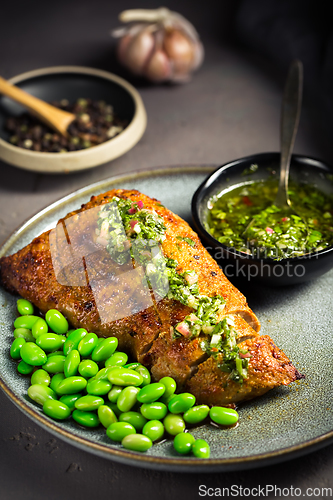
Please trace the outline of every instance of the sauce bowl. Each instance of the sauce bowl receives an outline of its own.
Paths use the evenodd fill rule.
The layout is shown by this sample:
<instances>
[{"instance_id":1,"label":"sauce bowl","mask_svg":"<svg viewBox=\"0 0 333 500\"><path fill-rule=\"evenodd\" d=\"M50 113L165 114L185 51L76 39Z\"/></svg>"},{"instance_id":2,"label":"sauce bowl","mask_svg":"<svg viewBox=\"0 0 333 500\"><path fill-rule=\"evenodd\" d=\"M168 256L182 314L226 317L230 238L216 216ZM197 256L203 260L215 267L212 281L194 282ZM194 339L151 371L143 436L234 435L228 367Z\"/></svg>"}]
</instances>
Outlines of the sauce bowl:
<instances>
[{"instance_id":1,"label":"sauce bowl","mask_svg":"<svg viewBox=\"0 0 333 500\"><path fill-rule=\"evenodd\" d=\"M316 278L330 270L333 266L333 246L320 251L310 253L297 257L275 260L271 258L258 257L254 253L248 254L226 246L213 237L207 230L208 202L212 197L249 183L270 178L278 179L279 173L280 152L257 154L232 161L221 166L206 178L194 194L192 200L192 216L195 229L208 250L219 264L229 279L245 279L249 281L254 280L270 286L282 286L300 283ZM296 183L305 183L313 185L320 190L328 195L333 194L333 168L324 162L313 158L294 154L291 159L290 176ZM254 164L256 168L251 168Z\"/></svg>"}]
</instances>

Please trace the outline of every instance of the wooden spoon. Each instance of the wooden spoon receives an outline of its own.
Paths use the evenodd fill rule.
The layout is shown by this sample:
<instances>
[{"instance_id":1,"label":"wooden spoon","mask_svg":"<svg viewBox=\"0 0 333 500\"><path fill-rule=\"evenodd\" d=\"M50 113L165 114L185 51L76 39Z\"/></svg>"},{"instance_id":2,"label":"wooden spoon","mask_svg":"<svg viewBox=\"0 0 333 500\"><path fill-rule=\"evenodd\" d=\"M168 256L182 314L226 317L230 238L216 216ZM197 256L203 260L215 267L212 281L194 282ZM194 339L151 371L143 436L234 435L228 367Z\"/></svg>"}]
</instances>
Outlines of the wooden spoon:
<instances>
[{"instance_id":1,"label":"wooden spoon","mask_svg":"<svg viewBox=\"0 0 333 500\"><path fill-rule=\"evenodd\" d=\"M66 137L68 135L67 131L68 127L76 117L73 113L61 110L31 95L0 77L0 93L5 95L29 109L29 111L43 122L60 134Z\"/></svg>"}]
</instances>

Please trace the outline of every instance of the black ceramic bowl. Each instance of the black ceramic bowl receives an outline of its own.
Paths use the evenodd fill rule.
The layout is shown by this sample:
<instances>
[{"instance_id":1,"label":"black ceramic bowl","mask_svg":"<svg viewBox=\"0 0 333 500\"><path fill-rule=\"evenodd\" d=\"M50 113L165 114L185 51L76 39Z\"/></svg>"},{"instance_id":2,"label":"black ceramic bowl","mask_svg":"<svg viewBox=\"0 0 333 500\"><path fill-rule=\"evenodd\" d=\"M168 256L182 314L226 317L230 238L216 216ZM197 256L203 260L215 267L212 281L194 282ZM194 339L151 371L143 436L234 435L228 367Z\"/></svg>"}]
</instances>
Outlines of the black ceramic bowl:
<instances>
[{"instance_id":1,"label":"black ceramic bowl","mask_svg":"<svg viewBox=\"0 0 333 500\"><path fill-rule=\"evenodd\" d=\"M114 107L115 112L119 117L128 121L127 127L117 136L97 146L78 151L63 153L52 153L31 151L14 145L8 142L9 134L5 129L5 122L8 116L15 116L24 112L24 108L5 96L0 96L0 159L13 165L29 170L46 173L59 173L77 171L97 166L117 158L131 149L140 139L146 129L146 112L140 95L132 85L118 76L108 72L91 68L71 66L62 66L36 70L16 76L8 81L29 93L47 102L67 99L71 102L75 102L79 98L90 98L94 100L103 100Z\"/></svg>"},{"instance_id":2,"label":"black ceramic bowl","mask_svg":"<svg viewBox=\"0 0 333 500\"><path fill-rule=\"evenodd\" d=\"M299 283L316 278L330 270L333 266L333 247L317 252L294 258L288 258L277 261L267 258L260 258L229 248L218 241L205 229L208 211L207 202L213 196L237 186L259 180L264 180L272 175L278 178L279 170L280 153L262 153L235 160L220 167L215 171L199 186L192 199L192 215L195 228L206 247L221 266L229 279L240 278L258 281L268 285L276 286L294 284ZM328 194L333 194L333 184L332 180L333 168L321 161L303 156L293 155L291 160L290 177L298 183L309 183ZM253 164L259 165L255 173L245 174Z\"/></svg>"}]
</instances>

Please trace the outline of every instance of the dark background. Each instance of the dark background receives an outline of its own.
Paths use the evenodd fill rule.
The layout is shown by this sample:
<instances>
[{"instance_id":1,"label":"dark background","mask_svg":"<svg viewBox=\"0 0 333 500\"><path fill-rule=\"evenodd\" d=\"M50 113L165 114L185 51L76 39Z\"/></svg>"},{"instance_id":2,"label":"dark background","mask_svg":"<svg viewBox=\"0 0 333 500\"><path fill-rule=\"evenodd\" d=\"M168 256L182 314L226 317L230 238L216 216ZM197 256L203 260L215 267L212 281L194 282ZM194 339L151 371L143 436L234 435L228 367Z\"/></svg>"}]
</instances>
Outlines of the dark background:
<instances>
[{"instance_id":1,"label":"dark background","mask_svg":"<svg viewBox=\"0 0 333 500\"><path fill-rule=\"evenodd\" d=\"M53 201L79 187L115 174L166 165L189 164L221 164L232 159L258 152L279 150L279 118L282 89L290 60L296 57L304 62L305 92L300 126L294 152L310 155L333 163L332 126L333 41L329 3L321 1L275 0L167 1L166 6L181 13L191 21L200 33L206 52L204 64L190 83L183 86L155 86L133 78L119 66L114 57L114 42L108 33L119 25L117 17L121 10L134 7L155 8L162 5L153 1L72 0L53 2L38 1L26 2L20 0L0 6L0 75L6 78L37 68L60 65L79 65L99 68L120 74L131 81L141 92L148 114L148 128L143 138L133 150L111 163L80 173L55 176L24 171L0 162L0 243L27 218ZM4 395L0 392L0 499L80 499L113 497L121 500L134 497L170 499L197 498L199 484L223 488L234 484L249 487L270 484L280 487L301 487L304 493L307 488L333 487L333 445L303 457L280 464L248 471L194 475L152 471L125 466L99 458L68 445L37 426L20 412Z\"/></svg>"}]
</instances>

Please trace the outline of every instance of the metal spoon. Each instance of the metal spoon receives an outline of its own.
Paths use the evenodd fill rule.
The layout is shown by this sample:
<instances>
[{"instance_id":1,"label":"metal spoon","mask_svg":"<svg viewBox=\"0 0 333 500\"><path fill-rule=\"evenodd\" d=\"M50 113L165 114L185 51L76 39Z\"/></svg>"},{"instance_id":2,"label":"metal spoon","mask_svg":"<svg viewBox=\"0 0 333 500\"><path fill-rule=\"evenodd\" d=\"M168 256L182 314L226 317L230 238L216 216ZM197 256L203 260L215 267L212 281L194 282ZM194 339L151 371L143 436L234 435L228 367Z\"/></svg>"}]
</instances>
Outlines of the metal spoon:
<instances>
[{"instance_id":1,"label":"metal spoon","mask_svg":"<svg viewBox=\"0 0 333 500\"><path fill-rule=\"evenodd\" d=\"M4 79L0 77L0 93L5 95L18 102L28 109L43 122L62 135L67 137L67 132L68 126L77 118L74 114L59 109L27 93L14 85L11 84Z\"/></svg>"}]
</instances>

